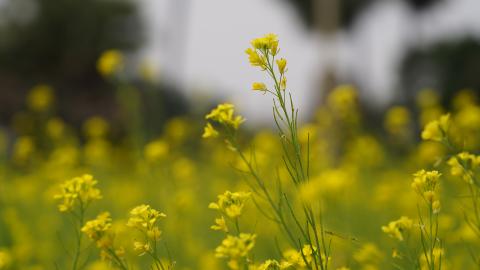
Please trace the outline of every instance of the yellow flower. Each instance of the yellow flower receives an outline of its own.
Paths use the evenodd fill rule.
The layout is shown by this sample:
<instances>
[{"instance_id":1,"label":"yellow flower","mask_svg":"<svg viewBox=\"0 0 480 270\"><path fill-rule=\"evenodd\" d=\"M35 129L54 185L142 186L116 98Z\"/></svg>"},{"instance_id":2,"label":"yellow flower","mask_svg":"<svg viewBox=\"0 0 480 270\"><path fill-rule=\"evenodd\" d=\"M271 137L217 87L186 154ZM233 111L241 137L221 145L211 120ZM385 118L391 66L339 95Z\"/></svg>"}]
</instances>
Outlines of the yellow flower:
<instances>
[{"instance_id":1,"label":"yellow flower","mask_svg":"<svg viewBox=\"0 0 480 270\"><path fill-rule=\"evenodd\" d=\"M277 60L276 61L278 68L279 72L282 74L286 73L285 72L286 67L287 63L286 59L282 58Z\"/></svg>"},{"instance_id":2,"label":"yellow flower","mask_svg":"<svg viewBox=\"0 0 480 270\"><path fill-rule=\"evenodd\" d=\"M207 123L204 129L204 134L203 132L202 138L214 138L218 137L219 134L217 130L209 123Z\"/></svg>"},{"instance_id":3,"label":"yellow flower","mask_svg":"<svg viewBox=\"0 0 480 270\"><path fill-rule=\"evenodd\" d=\"M27 104L30 109L36 112L39 112L44 111L50 108L54 100L53 89L53 88L48 85L44 84L40 84L31 89L27 97Z\"/></svg>"},{"instance_id":4,"label":"yellow flower","mask_svg":"<svg viewBox=\"0 0 480 270\"><path fill-rule=\"evenodd\" d=\"M220 218L216 218L215 220L215 224L210 227L212 230L228 232L228 228L226 224L226 222L223 216Z\"/></svg>"},{"instance_id":5,"label":"yellow flower","mask_svg":"<svg viewBox=\"0 0 480 270\"><path fill-rule=\"evenodd\" d=\"M0 249L0 269L11 269L9 268L12 263L12 257L9 251L4 249Z\"/></svg>"},{"instance_id":6,"label":"yellow flower","mask_svg":"<svg viewBox=\"0 0 480 270\"><path fill-rule=\"evenodd\" d=\"M101 55L97 62L97 69L100 74L105 77L111 76L119 71L123 68L123 62L124 62L122 53L121 52L117 50L112 49L104 52Z\"/></svg>"},{"instance_id":7,"label":"yellow flower","mask_svg":"<svg viewBox=\"0 0 480 270\"><path fill-rule=\"evenodd\" d=\"M409 126L411 117L408 109L404 107L400 106L395 106L389 109L385 117L384 124L385 128L390 134L397 135L403 134L408 131Z\"/></svg>"},{"instance_id":8,"label":"yellow flower","mask_svg":"<svg viewBox=\"0 0 480 270\"><path fill-rule=\"evenodd\" d=\"M147 144L144 148L144 153L145 159L149 162L153 162L158 161L167 156L169 151L169 147L168 143L164 140L160 139L157 139Z\"/></svg>"},{"instance_id":9,"label":"yellow flower","mask_svg":"<svg viewBox=\"0 0 480 270\"><path fill-rule=\"evenodd\" d=\"M376 264L382 259L383 255L382 253L375 244L371 243L364 243L366 244L362 245L360 249L356 251L353 255L353 258L358 262L362 264Z\"/></svg>"},{"instance_id":10,"label":"yellow flower","mask_svg":"<svg viewBox=\"0 0 480 270\"><path fill-rule=\"evenodd\" d=\"M109 129L109 125L107 121L103 118L98 116L93 116L86 120L84 124L83 125L83 130L85 135L90 138L96 138L103 137L107 134Z\"/></svg>"},{"instance_id":11,"label":"yellow flower","mask_svg":"<svg viewBox=\"0 0 480 270\"><path fill-rule=\"evenodd\" d=\"M226 191L224 194L218 195L218 201L214 204L213 202L209 204L209 208L212 209L218 210L226 215L231 218L236 218L240 216L244 207L246 200L250 197L250 193L242 192L234 192Z\"/></svg>"},{"instance_id":12,"label":"yellow flower","mask_svg":"<svg viewBox=\"0 0 480 270\"><path fill-rule=\"evenodd\" d=\"M215 121L227 127L228 127L232 128L236 130L245 120L242 116L237 115L236 117L234 114L234 105L229 103L223 103L225 104L220 104L207 115L205 119Z\"/></svg>"},{"instance_id":13,"label":"yellow flower","mask_svg":"<svg viewBox=\"0 0 480 270\"><path fill-rule=\"evenodd\" d=\"M87 235L87 237L96 242L98 247L105 248L109 247L113 243L103 236L106 236L106 232L111 228L112 224L112 220L108 212L103 212L96 217L96 219L88 221L85 224L80 230Z\"/></svg>"},{"instance_id":14,"label":"yellow flower","mask_svg":"<svg viewBox=\"0 0 480 270\"><path fill-rule=\"evenodd\" d=\"M165 218L166 216L165 214L158 211L152 208L148 205L143 204L133 208L130 212L130 217L127 223L127 226L139 229L140 230L144 230L148 231L153 229L157 221L161 218Z\"/></svg>"},{"instance_id":15,"label":"yellow flower","mask_svg":"<svg viewBox=\"0 0 480 270\"><path fill-rule=\"evenodd\" d=\"M255 245L256 234L239 233L241 234L238 236L227 235L227 236L222 242L220 246L215 249L215 256L218 258L225 258L229 259L229 264L230 269L238 269L238 263L240 259L246 257Z\"/></svg>"},{"instance_id":16,"label":"yellow flower","mask_svg":"<svg viewBox=\"0 0 480 270\"><path fill-rule=\"evenodd\" d=\"M252 84L252 88L253 90L262 91L266 91L267 89L266 85L263 83L259 82L255 82Z\"/></svg>"},{"instance_id":17,"label":"yellow flower","mask_svg":"<svg viewBox=\"0 0 480 270\"><path fill-rule=\"evenodd\" d=\"M403 241L404 239L403 233L407 230L411 229L413 225L413 221L407 217L403 216L399 219L394 221L388 222L390 223L386 226L382 226L381 228L383 232L384 232L391 237L394 238L398 239L399 241Z\"/></svg>"},{"instance_id":18,"label":"yellow flower","mask_svg":"<svg viewBox=\"0 0 480 270\"><path fill-rule=\"evenodd\" d=\"M151 251L151 247L150 243L146 242L146 243L138 241L135 241L134 244L134 251L138 252L139 257L140 256L144 256L143 255L150 252Z\"/></svg>"},{"instance_id":19,"label":"yellow flower","mask_svg":"<svg viewBox=\"0 0 480 270\"><path fill-rule=\"evenodd\" d=\"M61 193L54 196L54 198L62 201L58 206L60 212L67 212L72 211L77 204L84 208L86 208L90 202L101 199L102 197L99 189L95 188L97 181L90 174L85 174L85 175L78 177L72 179L67 181L61 185Z\"/></svg>"},{"instance_id":20,"label":"yellow flower","mask_svg":"<svg viewBox=\"0 0 480 270\"><path fill-rule=\"evenodd\" d=\"M254 269L257 270L280 270L289 268L291 265L287 262L279 262L275 260L267 260L259 266Z\"/></svg>"},{"instance_id":21,"label":"yellow flower","mask_svg":"<svg viewBox=\"0 0 480 270\"><path fill-rule=\"evenodd\" d=\"M257 52L257 51L251 48L249 48L244 52L248 55L250 64L253 66L257 66L263 69L263 70L266 69L266 59L264 56L260 56Z\"/></svg>"},{"instance_id":22,"label":"yellow flower","mask_svg":"<svg viewBox=\"0 0 480 270\"><path fill-rule=\"evenodd\" d=\"M430 171L420 170L413 175L414 177L413 181L411 185L414 190L421 196L425 199L425 192L430 191L434 192L437 185L439 181L439 179L441 175L442 174L437 171ZM431 197L431 195L428 196Z\"/></svg>"},{"instance_id":23,"label":"yellow flower","mask_svg":"<svg viewBox=\"0 0 480 270\"><path fill-rule=\"evenodd\" d=\"M478 167L480 163L480 156L476 156L467 152L462 152L451 158L446 162L450 167L450 173L454 176L461 176L464 181L469 184L474 184L474 172Z\"/></svg>"},{"instance_id":24,"label":"yellow flower","mask_svg":"<svg viewBox=\"0 0 480 270\"><path fill-rule=\"evenodd\" d=\"M430 122L427 124L422 132L421 136L423 140L441 141L445 138L450 122L450 116L451 115L448 114L441 116L439 120L435 120Z\"/></svg>"}]
</instances>

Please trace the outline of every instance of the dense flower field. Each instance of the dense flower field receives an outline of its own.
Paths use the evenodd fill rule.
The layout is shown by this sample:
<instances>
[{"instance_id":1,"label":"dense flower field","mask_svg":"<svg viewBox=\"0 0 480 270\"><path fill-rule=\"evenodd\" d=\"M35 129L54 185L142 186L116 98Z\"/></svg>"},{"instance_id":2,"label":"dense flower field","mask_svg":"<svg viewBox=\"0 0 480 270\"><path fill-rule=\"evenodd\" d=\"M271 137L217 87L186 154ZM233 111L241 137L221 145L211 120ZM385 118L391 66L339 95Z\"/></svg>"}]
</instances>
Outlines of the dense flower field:
<instances>
[{"instance_id":1,"label":"dense flower field","mask_svg":"<svg viewBox=\"0 0 480 270\"><path fill-rule=\"evenodd\" d=\"M265 82L255 82L249 95L265 95L274 100L272 111L273 130L245 130L243 117L236 112L233 104L223 103L206 114L203 124L193 117L178 117L168 121L158 139L140 144L134 131L122 141L110 140L110 123L98 116L86 120L80 132L54 114L54 90L48 85L35 86L26 98L26 110L15 114L11 129L15 134L0 129L0 269L202 269L206 270L223 269L473 269L480 267L480 181L477 177L480 164L480 107L472 91L462 89L449 105L450 112L443 108L435 91L426 89L419 92L415 109L394 105L383 117L383 130L373 130L364 117L355 88L350 85L341 85L331 91L325 101L308 123L298 123L298 112L287 84L288 65L286 59L280 57L277 35L269 34L253 40L246 53L252 66L265 74ZM122 55L113 50L105 53L97 64L102 76L112 76L122 68Z\"/></svg>"}]
</instances>

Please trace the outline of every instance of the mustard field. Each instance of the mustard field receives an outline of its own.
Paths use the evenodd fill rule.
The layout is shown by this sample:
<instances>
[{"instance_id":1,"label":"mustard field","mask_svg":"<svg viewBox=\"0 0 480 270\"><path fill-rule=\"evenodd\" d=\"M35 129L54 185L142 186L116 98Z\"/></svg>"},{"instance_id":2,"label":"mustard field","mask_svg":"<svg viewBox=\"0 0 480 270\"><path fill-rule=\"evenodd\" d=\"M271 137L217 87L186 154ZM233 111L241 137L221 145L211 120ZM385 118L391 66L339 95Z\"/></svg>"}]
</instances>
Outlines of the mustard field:
<instances>
[{"instance_id":1,"label":"mustard field","mask_svg":"<svg viewBox=\"0 0 480 270\"><path fill-rule=\"evenodd\" d=\"M330 269L480 269L480 155L480 106L473 91L463 89L447 104L441 104L438 93L430 89L421 90L416 97L416 107L392 106L381 118L380 128L375 128L365 113L356 89L351 85L341 85L331 90L307 123L298 121L298 112L303 110L294 103L296 93L290 90L287 80L289 66L280 49L278 37L272 33L252 40L244 59L265 78L262 82L252 82L251 90L243 93L273 100L270 129L254 129L246 127L244 118L231 103L222 103L200 116L187 115L170 119L153 141L142 141L136 123L135 106L125 106L131 128L119 139L113 139L111 123L101 116L89 117L79 128L57 116L55 106L55 89L45 83L34 86L26 97L24 110L15 113L9 126L0 128L0 269L57 269L64 270L139 269L262 270L295 269L325 270ZM106 78L115 78L124 68L121 51L109 50L98 61L98 72Z\"/></svg>"}]
</instances>

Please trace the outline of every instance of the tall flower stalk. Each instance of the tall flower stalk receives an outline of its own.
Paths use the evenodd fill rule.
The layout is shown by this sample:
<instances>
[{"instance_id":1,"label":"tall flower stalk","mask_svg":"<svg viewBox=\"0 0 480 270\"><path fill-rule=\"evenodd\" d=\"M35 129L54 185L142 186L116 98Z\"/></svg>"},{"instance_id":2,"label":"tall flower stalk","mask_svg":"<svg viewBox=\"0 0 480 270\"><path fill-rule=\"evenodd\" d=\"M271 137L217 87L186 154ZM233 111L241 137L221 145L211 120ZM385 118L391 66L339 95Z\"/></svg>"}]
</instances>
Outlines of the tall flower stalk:
<instances>
[{"instance_id":1,"label":"tall flower stalk","mask_svg":"<svg viewBox=\"0 0 480 270\"><path fill-rule=\"evenodd\" d=\"M300 201L300 214L296 211L294 203L295 198L288 194L280 184L281 179L277 178L278 186L277 190L272 190L257 169L254 153L249 159L240 148L237 131L240 124L245 120L240 116L235 116L233 104L221 104L209 114L205 118L210 121L205 128L203 138L216 137L220 134L211 123L215 123L223 128L226 142L230 149L236 152L247 168L248 172L254 180L247 182L256 196L266 201L271 211L267 211L257 205L260 211L268 218L277 223L286 236L292 247L301 253L301 257L307 269L328 269L328 262L330 255L330 243L327 239L320 210L316 211L310 202ZM291 94L287 90L287 61L283 58L278 58L278 37L274 34L268 34L263 37L254 39L251 43L252 47L245 51L252 66L258 67L268 75L272 81L272 87L268 87L264 82L255 82L252 86L253 90L268 93L273 97L273 116L281 143L283 152L283 164L296 190L309 181L309 148L307 143L306 154L298 139L298 109L295 108Z\"/></svg>"}]
</instances>

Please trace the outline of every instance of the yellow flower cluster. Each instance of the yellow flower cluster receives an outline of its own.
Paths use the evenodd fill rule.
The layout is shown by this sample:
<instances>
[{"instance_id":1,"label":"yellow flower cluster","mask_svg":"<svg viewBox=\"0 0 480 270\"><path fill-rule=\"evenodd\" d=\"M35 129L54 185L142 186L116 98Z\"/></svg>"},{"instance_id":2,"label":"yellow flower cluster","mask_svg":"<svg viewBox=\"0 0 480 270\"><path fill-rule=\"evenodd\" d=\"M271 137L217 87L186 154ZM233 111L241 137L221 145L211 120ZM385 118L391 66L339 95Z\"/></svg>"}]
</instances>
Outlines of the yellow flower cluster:
<instances>
[{"instance_id":1,"label":"yellow flower cluster","mask_svg":"<svg viewBox=\"0 0 480 270\"><path fill-rule=\"evenodd\" d=\"M427 124L421 134L421 136L423 140L430 140L440 142L444 140L446 138L448 129L450 124L450 116L451 115L447 114L442 116L437 120L432 121Z\"/></svg>"},{"instance_id":2,"label":"yellow flower cluster","mask_svg":"<svg viewBox=\"0 0 480 270\"><path fill-rule=\"evenodd\" d=\"M450 158L447 163L450 167L450 173L454 176L460 176L463 180L469 184L474 184L474 174L475 170L479 168L480 162L480 156L473 155L467 152L462 152Z\"/></svg>"},{"instance_id":3,"label":"yellow flower cluster","mask_svg":"<svg viewBox=\"0 0 480 270\"><path fill-rule=\"evenodd\" d=\"M418 195L424 199L431 207L434 213L438 213L440 210L440 202L437 197L436 189L438 185L441 174L437 171L430 171L420 170L414 174L414 178L412 184L411 183L412 188L416 191Z\"/></svg>"},{"instance_id":4,"label":"yellow flower cluster","mask_svg":"<svg viewBox=\"0 0 480 270\"><path fill-rule=\"evenodd\" d=\"M80 230L87 235L87 237L96 242L97 246L100 248L105 248L110 247L111 243L108 238L107 231L111 228L112 224L112 220L109 212L104 212L100 214L94 219L89 221L88 220L85 224Z\"/></svg>"},{"instance_id":5,"label":"yellow flower cluster","mask_svg":"<svg viewBox=\"0 0 480 270\"><path fill-rule=\"evenodd\" d=\"M284 260L282 260L282 265L287 265L296 269L304 269L309 265L313 264L316 255L317 257L318 255L317 249L314 245L313 248L309 245L304 245L302 249L298 251L294 249L289 249L283 252L283 256ZM327 259L323 253L321 255L322 264L327 265L331 258L329 256Z\"/></svg>"},{"instance_id":6,"label":"yellow flower cluster","mask_svg":"<svg viewBox=\"0 0 480 270\"><path fill-rule=\"evenodd\" d=\"M123 257L125 253L124 247L116 248L114 246L114 234L110 232L112 225L112 220L109 212L103 212L94 219L86 222L84 226L81 229L82 232L86 234L88 238L96 243L96 245L100 250L100 255L103 260L111 261L111 262L120 266L124 266L124 261Z\"/></svg>"},{"instance_id":7,"label":"yellow flower cluster","mask_svg":"<svg viewBox=\"0 0 480 270\"><path fill-rule=\"evenodd\" d=\"M254 248L255 244L256 235L254 234L241 233L237 236L229 235L222 241L221 245L216 248L215 253L216 258L226 258L229 260L228 263L229 268L234 270L239 269L240 265L240 260L246 259L250 251Z\"/></svg>"},{"instance_id":8,"label":"yellow flower cluster","mask_svg":"<svg viewBox=\"0 0 480 270\"><path fill-rule=\"evenodd\" d=\"M206 119L214 121L228 127L232 128L236 130L245 120L242 116L238 115L234 116L234 105L230 103L223 103L225 104L220 104L207 115L206 114Z\"/></svg>"},{"instance_id":9,"label":"yellow flower cluster","mask_svg":"<svg viewBox=\"0 0 480 270\"><path fill-rule=\"evenodd\" d=\"M227 215L230 218L236 218L240 216L244 207L246 200L250 197L250 193L244 192L234 192L226 191L224 194L218 195L218 199L217 203L213 202L209 204L209 208L219 210L223 214Z\"/></svg>"},{"instance_id":10,"label":"yellow flower cluster","mask_svg":"<svg viewBox=\"0 0 480 270\"><path fill-rule=\"evenodd\" d=\"M277 35L271 33L262 37L254 39L251 42L252 48L248 48L245 52L249 57L249 61L252 66L258 66L263 70L267 69L267 65L269 64L267 60L267 55L272 54L270 55L275 56L278 52L278 45L279 43Z\"/></svg>"},{"instance_id":11,"label":"yellow flower cluster","mask_svg":"<svg viewBox=\"0 0 480 270\"><path fill-rule=\"evenodd\" d=\"M244 52L248 55L250 64L253 66L257 66L264 70L268 70L270 73L270 75L275 77L275 90L285 90L287 80L285 76L287 63L287 60L283 58L277 59L275 62L275 57L278 53L278 47L279 43L277 35L269 33L262 37L251 40L251 47ZM267 91L275 95L278 94L269 90L266 85L262 82L254 82L252 85L252 89L258 91L267 92ZM273 67L276 62L278 71L280 74L278 81L274 74L274 70Z\"/></svg>"},{"instance_id":12,"label":"yellow flower cluster","mask_svg":"<svg viewBox=\"0 0 480 270\"><path fill-rule=\"evenodd\" d=\"M159 219L167 216L165 214L158 211L152 208L148 205L143 204L136 207L130 211L130 217L127 223L127 226L138 229L139 230L147 235L149 239L156 241L160 239L161 232L156 224Z\"/></svg>"},{"instance_id":13,"label":"yellow flower cluster","mask_svg":"<svg viewBox=\"0 0 480 270\"><path fill-rule=\"evenodd\" d=\"M280 270L289 268L291 266L288 262L284 262L286 261L279 262L275 260L268 260L256 267L254 267L250 270Z\"/></svg>"},{"instance_id":14,"label":"yellow flower cluster","mask_svg":"<svg viewBox=\"0 0 480 270\"><path fill-rule=\"evenodd\" d=\"M143 204L136 207L130 211L130 217L126 226L134 228L138 230L145 236L143 241L134 241L133 246L134 246L134 250L140 257L148 253L157 260L156 247L157 246L156 242L160 240L161 232L157 225L157 221L162 218L166 218L166 215L152 208L148 205Z\"/></svg>"},{"instance_id":15,"label":"yellow flower cluster","mask_svg":"<svg viewBox=\"0 0 480 270\"><path fill-rule=\"evenodd\" d=\"M67 181L61 185L61 193L54 196L54 198L62 202L57 206L61 212L66 212L73 211L77 203L83 209L87 207L90 202L101 199L102 197L99 189L95 188L97 181L90 174L85 174L85 175L78 177L72 179Z\"/></svg>"},{"instance_id":16,"label":"yellow flower cluster","mask_svg":"<svg viewBox=\"0 0 480 270\"><path fill-rule=\"evenodd\" d=\"M394 221L389 222L387 226L382 226L382 231L388 235L393 238L395 238L400 241L404 241L404 232L412 228L413 224L413 221L409 218L405 216L403 216L399 219Z\"/></svg>"}]
</instances>

